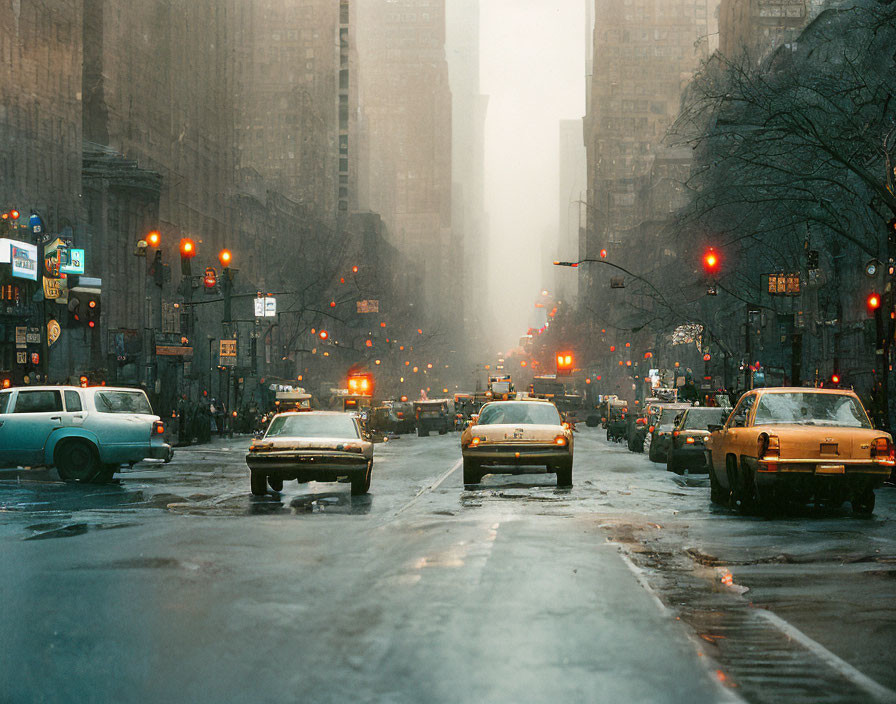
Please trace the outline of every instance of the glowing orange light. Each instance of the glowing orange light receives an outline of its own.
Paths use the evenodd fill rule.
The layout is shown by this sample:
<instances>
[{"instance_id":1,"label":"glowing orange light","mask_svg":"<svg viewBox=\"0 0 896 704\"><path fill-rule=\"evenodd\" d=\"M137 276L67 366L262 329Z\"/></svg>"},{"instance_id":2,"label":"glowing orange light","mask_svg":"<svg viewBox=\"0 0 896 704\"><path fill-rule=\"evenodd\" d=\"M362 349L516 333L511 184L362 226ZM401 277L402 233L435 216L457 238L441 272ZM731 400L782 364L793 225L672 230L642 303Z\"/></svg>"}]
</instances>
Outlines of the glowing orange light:
<instances>
[{"instance_id":1,"label":"glowing orange light","mask_svg":"<svg viewBox=\"0 0 896 704\"><path fill-rule=\"evenodd\" d=\"M878 294L874 293L868 296L867 302L868 308L873 311L878 309L881 304L881 300Z\"/></svg>"},{"instance_id":2,"label":"glowing orange light","mask_svg":"<svg viewBox=\"0 0 896 704\"><path fill-rule=\"evenodd\" d=\"M381 328L385 328L386 327L386 323L385 322L381 322L380 325Z\"/></svg>"},{"instance_id":3,"label":"glowing orange light","mask_svg":"<svg viewBox=\"0 0 896 704\"><path fill-rule=\"evenodd\" d=\"M161 234L157 231L152 231L147 234L146 240L149 245L155 247L159 246L161 239Z\"/></svg>"},{"instance_id":4,"label":"glowing orange light","mask_svg":"<svg viewBox=\"0 0 896 704\"><path fill-rule=\"evenodd\" d=\"M354 273L358 273L359 269L359 268L357 265L352 267L352 272Z\"/></svg>"},{"instance_id":5,"label":"glowing orange light","mask_svg":"<svg viewBox=\"0 0 896 704\"><path fill-rule=\"evenodd\" d=\"M196 251L196 247L195 243L192 239L188 238L183 238L180 243L180 253L183 258L191 258L195 256Z\"/></svg>"},{"instance_id":6,"label":"glowing orange light","mask_svg":"<svg viewBox=\"0 0 896 704\"><path fill-rule=\"evenodd\" d=\"M10 212L10 216L12 220L16 220L20 217L20 213L15 209Z\"/></svg>"},{"instance_id":7,"label":"glowing orange light","mask_svg":"<svg viewBox=\"0 0 896 704\"><path fill-rule=\"evenodd\" d=\"M600 257L603 259L607 258L608 254L608 251L605 249L601 249L600 252Z\"/></svg>"},{"instance_id":8,"label":"glowing orange light","mask_svg":"<svg viewBox=\"0 0 896 704\"><path fill-rule=\"evenodd\" d=\"M232 260L232 252L227 249L222 249L219 253L219 261L223 267L228 267Z\"/></svg>"},{"instance_id":9,"label":"glowing orange light","mask_svg":"<svg viewBox=\"0 0 896 704\"><path fill-rule=\"evenodd\" d=\"M329 336L328 332L325 330L321 330L318 334L319 338L322 340L326 340L330 337Z\"/></svg>"},{"instance_id":10,"label":"glowing orange light","mask_svg":"<svg viewBox=\"0 0 896 704\"><path fill-rule=\"evenodd\" d=\"M330 305L331 308L335 308L336 307L336 303L335 301L331 301L329 305Z\"/></svg>"},{"instance_id":11,"label":"glowing orange light","mask_svg":"<svg viewBox=\"0 0 896 704\"><path fill-rule=\"evenodd\" d=\"M366 346L366 347L370 348L374 345L373 344L372 340L368 339L365 344Z\"/></svg>"},{"instance_id":12,"label":"glowing orange light","mask_svg":"<svg viewBox=\"0 0 896 704\"><path fill-rule=\"evenodd\" d=\"M614 345L609 347L611 352L615 352L616 350L616 346Z\"/></svg>"},{"instance_id":13,"label":"glowing orange light","mask_svg":"<svg viewBox=\"0 0 896 704\"><path fill-rule=\"evenodd\" d=\"M418 328L417 332L419 332L417 333L421 335L423 334L423 330Z\"/></svg>"},{"instance_id":14,"label":"glowing orange light","mask_svg":"<svg viewBox=\"0 0 896 704\"><path fill-rule=\"evenodd\" d=\"M3 388L10 388L11 384L11 380L7 378L3 380L2 385Z\"/></svg>"}]
</instances>

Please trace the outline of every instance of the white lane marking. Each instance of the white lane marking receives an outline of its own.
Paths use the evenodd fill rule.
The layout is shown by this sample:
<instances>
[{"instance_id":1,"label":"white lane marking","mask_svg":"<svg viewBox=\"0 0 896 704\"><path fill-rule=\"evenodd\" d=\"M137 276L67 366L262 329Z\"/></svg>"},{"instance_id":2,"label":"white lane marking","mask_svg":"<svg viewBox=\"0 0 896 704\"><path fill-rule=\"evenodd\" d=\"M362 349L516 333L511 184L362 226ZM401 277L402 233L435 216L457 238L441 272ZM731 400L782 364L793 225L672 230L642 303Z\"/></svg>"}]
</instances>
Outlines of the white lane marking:
<instances>
[{"instance_id":1,"label":"white lane marking","mask_svg":"<svg viewBox=\"0 0 896 704\"><path fill-rule=\"evenodd\" d=\"M393 514L393 517L398 516L417 502L417 501L424 493L434 491L455 472L462 466L462 459L459 459L453 466L439 477L433 484L420 489L416 495L412 499Z\"/></svg>"},{"instance_id":2,"label":"white lane marking","mask_svg":"<svg viewBox=\"0 0 896 704\"><path fill-rule=\"evenodd\" d=\"M860 688L867 692L878 701L885 702L896 702L896 692L873 680L811 638L795 627L772 612L766 609L758 608L755 613L768 621L786 636L798 642L838 673Z\"/></svg>"}]
</instances>

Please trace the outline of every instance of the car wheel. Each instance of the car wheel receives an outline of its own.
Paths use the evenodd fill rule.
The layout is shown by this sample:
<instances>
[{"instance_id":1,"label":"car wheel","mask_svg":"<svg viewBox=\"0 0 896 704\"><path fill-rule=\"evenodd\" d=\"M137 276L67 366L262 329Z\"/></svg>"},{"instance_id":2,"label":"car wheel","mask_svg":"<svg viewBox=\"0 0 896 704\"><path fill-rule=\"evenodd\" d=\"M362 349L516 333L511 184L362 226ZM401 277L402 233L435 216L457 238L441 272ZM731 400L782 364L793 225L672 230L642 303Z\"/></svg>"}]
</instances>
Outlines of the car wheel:
<instances>
[{"instance_id":1,"label":"car wheel","mask_svg":"<svg viewBox=\"0 0 896 704\"><path fill-rule=\"evenodd\" d=\"M96 481L105 482L109 482L113 480L115 472L118 471L121 465L117 464L103 464L100 472L98 473Z\"/></svg>"},{"instance_id":2,"label":"car wheel","mask_svg":"<svg viewBox=\"0 0 896 704\"><path fill-rule=\"evenodd\" d=\"M417 428L417 433L418 437L428 437L429 433L429 431L428 430L424 430L421 428Z\"/></svg>"},{"instance_id":3,"label":"car wheel","mask_svg":"<svg viewBox=\"0 0 896 704\"><path fill-rule=\"evenodd\" d=\"M727 503L723 490L717 478L714 470L712 466L709 467L710 495L710 499L712 503L723 505Z\"/></svg>"},{"instance_id":4,"label":"car wheel","mask_svg":"<svg viewBox=\"0 0 896 704\"><path fill-rule=\"evenodd\" d=\"M854 514L864 516L870 516L873 512L875 504L875 494L873 490L868 489L852 499L851 503L852 509Z\"/></svg>"},{"instance_id":5,"label":"car wheel","mask_svg":"<svg viewBox=\"0 0 896 704\"><path fill-rule=\"evenodd\" d=\"M251 493L255 496L263 496L267 494L267 479L266 475L260 472L252 471L250 474L250 483Z\"/></svg>"},{"instance_id":6,"label":"car wheel","mask_svg":"<svg viewBox=\"0 0 896 704\"><path fill-rule=\"evenodd\" d=\"M364 472L360 472L353 476L351 482L351 495L356 496L367 494L369 490L370 486L372 470L372 461L369 461Z\"/></svg>"},{"instance_id":7,"label":"car wheel","mask_svg":"<svg viewBox=\"0 0 896 704\"><path fill-rule=\"evenodd\" d=\"M667 459L666 467L667 471L675 473L680 475L683 474L683 469L681 466L679 461L677 460L672 452L670 452Z\"/></svg>"},{"instance_id":8,"label":"car wheel","mask_svg":"<svg viewBox=\"0 0 896 704\"><path fill-rule=\"evenodd\" d=\"M54 451L54 462L61 479L65 481L91 482L98 478L102 468L96 447L91 443L84 440L71 439L61 441Z\"/></svg>"},{"instance_id":9,"label":"car wheel","mask_svg":"<svg viewBox=\"0 0 896 704\"><path fill-rule=\"evenodd\" d=\"M475 485L481 483L482 476L480 463L473 459L467 458L463 458L463 479L465 485Z\"/></svg>"},{"instance_id":10,"label":"car wheel","mask_svg":"<svg viewBox=\"0 0 896 704\"><path fill-rule=\"evenodd\" d=\"M439 431L439 435L444 435L448 433L447 429L440 429Z\"/></svg>"},{"instance_id":11,"label":"car wheel","mask_svg":"<svg viewBox=\"0 0 896 704\"><path fill-rule=\"evenodd\" d=\"M612 439L609 429L607 431L607 436L606 434L607 441L611 441Z\"/></svg>"},{"instance_id":12,"label":"car wheel","mask_svg":"<svg viewBox=\"0 0 896 704\"><path fill-rule=\"evenodd\" d=\"M558 465L556 472L557 480L557 487L572 487L572 460L567 460Z\"/></svg>"},{"instance_id":13,"label":"car wheel","mask_svg":"<svg viewBox=\"0 0 896 704\"><path fill-rule=\"evenodd\" d=\"M268 486L275 492L281 492L283 488L283 479L277 478L268 477L267 482Z\"/></svg>"}]
</instances>

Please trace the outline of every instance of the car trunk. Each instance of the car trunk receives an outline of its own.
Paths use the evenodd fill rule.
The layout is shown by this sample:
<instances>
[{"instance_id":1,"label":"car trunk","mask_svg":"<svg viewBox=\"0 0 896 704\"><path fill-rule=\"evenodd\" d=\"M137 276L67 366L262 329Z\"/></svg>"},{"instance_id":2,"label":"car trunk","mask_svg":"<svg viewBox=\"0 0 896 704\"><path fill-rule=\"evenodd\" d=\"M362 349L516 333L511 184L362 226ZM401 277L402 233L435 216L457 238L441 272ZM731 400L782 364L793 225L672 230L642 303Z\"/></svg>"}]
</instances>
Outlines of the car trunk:
<instances>
[{"instance_id":1,"label":"car trunk","mask_svg":"<svg viewBox=\"0 0 896 704\"><path fill-rule=\"evenodd\" d=\"M840 427L798 426L769 426L765 432L779 437L780 445L779 456L783 459L803 459L818 460L844 458L858 459L871 458L870 446L874 439L883 436L882 432L870 429ZM756 427L760 430L764 430L761 425Z\"/></svg>"},{"instance_id":2,"label":"car trunk","mask_svg":"<svg viewBox=\"0 0 896 704\"><path fill-rule=\"evenodd\" d=\"M563 430L559 425L511 424L497 424L495 425L484 425L473 427L472 432L473 436L485 438L487 442L504 442L502 441L521 443L551 443Z\"/></svg>"}]
</instances>

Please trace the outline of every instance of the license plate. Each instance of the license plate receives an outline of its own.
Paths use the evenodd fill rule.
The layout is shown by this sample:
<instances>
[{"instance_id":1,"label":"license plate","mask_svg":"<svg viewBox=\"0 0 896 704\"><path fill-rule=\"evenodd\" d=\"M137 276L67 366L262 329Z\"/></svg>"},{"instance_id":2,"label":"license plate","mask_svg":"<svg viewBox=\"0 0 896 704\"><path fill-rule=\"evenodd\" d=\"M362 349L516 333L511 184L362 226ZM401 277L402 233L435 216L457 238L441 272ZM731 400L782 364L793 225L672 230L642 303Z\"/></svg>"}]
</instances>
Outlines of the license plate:
<instances>
[{"instance_id":1,"label":"license plate","mask_svg":"<svg viewBox=\"0 0 896 704\"><path fill-rule=\"evenodd\" d=\"M845 474L845 465L825 464L827 465L818 465L816 470L816 474Z\"/></svg>"}]
</instances>

